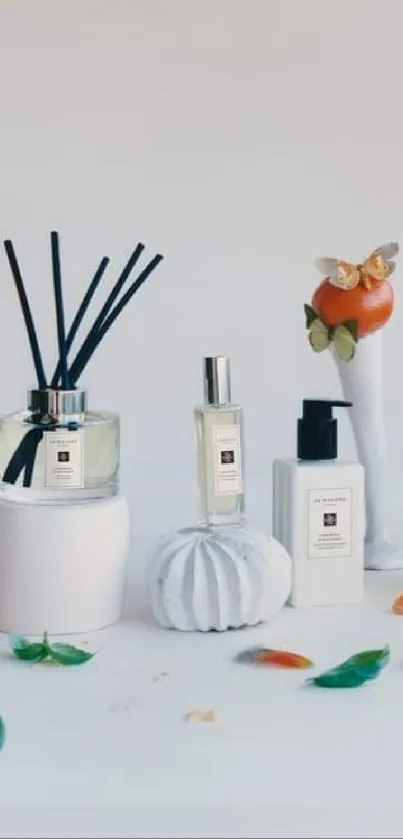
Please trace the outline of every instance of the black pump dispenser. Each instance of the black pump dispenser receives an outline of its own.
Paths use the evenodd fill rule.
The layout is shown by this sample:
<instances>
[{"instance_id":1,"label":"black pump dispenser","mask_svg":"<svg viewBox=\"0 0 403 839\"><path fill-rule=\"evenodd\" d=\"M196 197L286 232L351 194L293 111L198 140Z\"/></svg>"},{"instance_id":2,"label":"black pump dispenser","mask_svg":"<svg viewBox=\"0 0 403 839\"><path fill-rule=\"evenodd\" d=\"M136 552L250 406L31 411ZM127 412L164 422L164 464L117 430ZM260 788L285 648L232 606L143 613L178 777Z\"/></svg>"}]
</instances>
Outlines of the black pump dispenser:
<instances>
[{"instance_id":1,"label":"black pump dispenser","mask_svg":"<svg viewBox=\"0 0 403 839\"><path fill-rule=\"evenodd\" d=\"M333 416L333 407L351 407L352 403L344 401L317 399L303 399L303 417L298 419L298 433L297 458L303 460L328 460L337 458L337 420Z\"/></svg>"}]
</instances>

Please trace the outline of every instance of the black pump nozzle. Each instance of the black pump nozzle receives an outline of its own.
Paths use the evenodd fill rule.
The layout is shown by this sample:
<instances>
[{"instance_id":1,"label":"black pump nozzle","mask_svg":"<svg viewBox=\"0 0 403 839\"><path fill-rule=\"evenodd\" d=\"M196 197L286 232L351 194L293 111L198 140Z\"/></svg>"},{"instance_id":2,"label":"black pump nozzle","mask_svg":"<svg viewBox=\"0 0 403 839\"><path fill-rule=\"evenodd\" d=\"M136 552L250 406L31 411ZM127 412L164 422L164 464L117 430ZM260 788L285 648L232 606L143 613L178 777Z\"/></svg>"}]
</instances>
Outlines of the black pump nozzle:
<instances>
[{"instance_id":1,"label":"black pump nozzle","mask_svg":"<svg viewBox=\"0 0 403 839\"><path fill-rule=\"evenodd\" d=\"M325 460L337 458L337 421L333 416L333 407L351 407L352 403L347 401L318 399L303 399L303 416L298 421L298 434L297 457L303 460Z\"/></svg>"}]
</instances>

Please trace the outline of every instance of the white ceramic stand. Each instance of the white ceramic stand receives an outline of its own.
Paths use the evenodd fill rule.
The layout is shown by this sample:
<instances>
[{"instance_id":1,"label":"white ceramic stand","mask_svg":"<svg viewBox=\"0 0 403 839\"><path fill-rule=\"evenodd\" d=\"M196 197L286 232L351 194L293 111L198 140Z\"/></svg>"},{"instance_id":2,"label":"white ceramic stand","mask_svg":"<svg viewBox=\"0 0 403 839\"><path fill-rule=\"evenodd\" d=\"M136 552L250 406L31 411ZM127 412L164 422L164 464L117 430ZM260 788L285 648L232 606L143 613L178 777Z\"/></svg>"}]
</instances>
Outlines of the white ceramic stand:
<instances>
[{"instance_id":1,"label":"white ceramic stand","mask_svg":"<svg viewBox=\"0 0 403 839\"><path fill-rule=\"evenodd\" d=\"M148 566L148 579L153 615L161 626L186 631L220 631L254 625L262 621L268 621L285 603L291 590L291 560L285 548L276 540L239 526L220 528L188 527L161 537L153 550Z\"/></svg>"},{"instance_id":2,"label":"white ceramic stand","mask_svg":"<svg viewBox=\"0 0 403 839\"><path fill-rule=\"evenodd\" d=\"M366 523L365 562L366 568L379 570L403 568L403 550L397 548L390 542L387 524L387 467L386 434L383 407L383 339L380 330L359 340L354 359L350 362L344 362L333 352L340 378L345 399L353 403L353 407L348 410L356 443L358 458L365 468L366 494Z\"/></svg>"},{"instance_id":3,"label":"white ceramic stand","mask_svg":"<svg viewBox=\"0 0 403 839\"><path fill-rule=\"evenodd\" d=\"M41 635L46 630L52 634L64 634L95 630L119 621L123 594L129 538L129 517L126 499L122 496L87 503L71 505L41 505L0 500L0 631L21 633L28 635Z\"/></svg>"}]
</instances>

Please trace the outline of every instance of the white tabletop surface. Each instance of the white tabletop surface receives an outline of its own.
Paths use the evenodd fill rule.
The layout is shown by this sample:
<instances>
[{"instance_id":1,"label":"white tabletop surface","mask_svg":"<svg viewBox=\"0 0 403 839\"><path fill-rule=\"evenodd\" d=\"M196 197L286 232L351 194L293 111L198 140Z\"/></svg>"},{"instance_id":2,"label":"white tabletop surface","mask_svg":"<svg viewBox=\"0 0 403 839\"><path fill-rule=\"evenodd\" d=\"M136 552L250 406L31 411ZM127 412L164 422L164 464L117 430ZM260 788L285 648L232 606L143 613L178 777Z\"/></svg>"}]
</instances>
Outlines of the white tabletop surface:
<instances>
[{"instance_id":1,"label":"white tabletop surface","mask_svg":"<svg viewBox=\"0 0 403 839\"><path fill-rule=\"evenodd\" d=\"M78 636L73 640L99 652L93 661L75 669L22 664L9 656L7 638L0 641L2 668L0 707L7 729L7 739L0 757L0 837L7 837L290 837L403 836L403 619L389 613L394 598L403 588L403 572L381 573L367 573L365 604L361 607L336 607L299 610L285 608L270 625L222 634L186 634L158 629L147 615L92 636ZM242 665L233 661L236 652L256 644L288 648L313 658L319 671L364 648L381 647L387 640L391 646L391 662L376 681L356 690L328 691L303 686L308 671L283 671ZM183 716L195 707L216 711L216 723L187 723Z\"/></svg>"}]
</instances>

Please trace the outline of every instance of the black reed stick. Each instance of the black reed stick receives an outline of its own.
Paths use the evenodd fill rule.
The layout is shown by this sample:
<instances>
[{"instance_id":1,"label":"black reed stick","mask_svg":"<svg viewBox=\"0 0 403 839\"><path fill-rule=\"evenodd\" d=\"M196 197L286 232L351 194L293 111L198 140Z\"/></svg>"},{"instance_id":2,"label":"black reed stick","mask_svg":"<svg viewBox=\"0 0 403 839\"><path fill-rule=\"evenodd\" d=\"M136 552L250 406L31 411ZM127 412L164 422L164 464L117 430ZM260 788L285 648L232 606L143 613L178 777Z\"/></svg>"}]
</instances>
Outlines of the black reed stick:
<instances>
[{"instance_id":1,"label":"black reed stick","mask_svg":"<svg viewBox=\"0 0 403 839\"><path fill-rule=\"evenodd\" d=\"M39 388L45 390L47 386L45 373L43 364L37 335L28 299L19 266L11 240L5 240L4 245L17 290L26 327Z\"/></svg>"},{"instance_id":2,"label":"black reed stick","mask_svg":"<svg viewBox=\"0 0 403 839\"><path fill-rule=\"evenodd\" d=\"M66 352L68 353L73 343L80 326L91 301L110 260L107 256L103 258L89 285L87 290L74 318L66 339ZM60 361L59 359L51 381L51 388L56 388L60 377Z\"/></svg>"},{"instance_id":3,"label":"black reed stick","mask_svg":"<svg viewBox=\"0 0 403 839\"><path fill-rule=\"evenodd\" d=\"M54 291L59 352L59 358L61 377L62 389L67 390L70 388L70 380L67 362L67 355L65 335L65 322L62 290L58 232L51 231L51 244L52 262Z\"/></svg>"},{"instance_id":4,"label":"black reed stick","mask_svg":"<svg viewBox=\"0 0 403 839\"><path fill-rule=\"evenodd\" d=\"M134 250L112 289L93 324L89 334L96 332L111 309L129 275L135 266L143 251L145 246L141 243L139 243Z\"/></svg>"},{"instance_id":5,"label":"black reed stick","mask_svg":"<svg viewBox=\"0 0 403 839\"><path fill-rule=\"evenodd\" d=\"M16 450L14 452L4 472L2 479L4 482L13 484L17 481L20 474L30 459L32 450L34 453L33 461L35 457L37 429L31 428L24 436Z\"/></svg>"},{"instance_id":6,"label":"black reed stick","mask_svg":"<svg viewBox=\"0 0 403 839\"><path fill-rule=\"evenodd\" d=\"M143 244L139 243L133 252L106 300L99 314L95 320L74 361L72 367L80 365L78 359L82 359L91 345L94 339L98 334L100 328L111 309L123 286L137 262L144 248ZM76 383L70 373L71 382Z\"/></svg>"},{"instance_id":7,"label":"black reed stick","mask_svg":"<svg viewBox=\"0 0 403 839\"><path fill-rule=\"evenodd\" d=\"M37 449L43 437L44 433L43 429L34 428L29 432L30 436L29 443L26 450L26 455L25 459L26 463L24 472L23 483L23 487L30 487L32 482L32 477L34 468Z\"/></svg>"},{"instance_id":8,"label":"black reed stick","mask_svg":"<svg viewBox=\"0 0 403 839\"><path fill-rule=\"evenodd\" d=\"M88 336L70 369L70 377L74 386L99 344L118 317L123 309L152 272L163 259L163 255L157 254L142 271L137 279L132 284L100 326L97 331L92 337Z\"/></svg>"}]
</instances>

